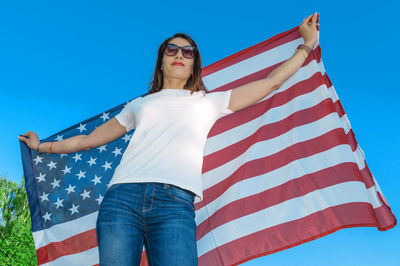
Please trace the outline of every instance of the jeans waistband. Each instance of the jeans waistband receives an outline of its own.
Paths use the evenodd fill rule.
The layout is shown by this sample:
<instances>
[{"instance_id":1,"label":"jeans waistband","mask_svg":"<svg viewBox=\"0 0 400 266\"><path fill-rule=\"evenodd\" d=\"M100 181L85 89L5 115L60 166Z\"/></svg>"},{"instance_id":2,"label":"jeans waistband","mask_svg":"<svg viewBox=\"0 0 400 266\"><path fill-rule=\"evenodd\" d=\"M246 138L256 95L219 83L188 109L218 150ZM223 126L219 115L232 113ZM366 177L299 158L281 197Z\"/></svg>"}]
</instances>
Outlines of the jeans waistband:
<instances>
[{"instance_id":1,"label":"jeans waistband","mask_svg":"<svg viewBox=\"0 0 400 266\"><path fill-rule=\"evenodd\" d=\"M175 185L169 184L168 185L168 186L172 186L179 189L184 191L192 195L192 196L196 196L194 195L196 194L191 191L186 189L184 189Z\"/></svg>"}]
</instances>

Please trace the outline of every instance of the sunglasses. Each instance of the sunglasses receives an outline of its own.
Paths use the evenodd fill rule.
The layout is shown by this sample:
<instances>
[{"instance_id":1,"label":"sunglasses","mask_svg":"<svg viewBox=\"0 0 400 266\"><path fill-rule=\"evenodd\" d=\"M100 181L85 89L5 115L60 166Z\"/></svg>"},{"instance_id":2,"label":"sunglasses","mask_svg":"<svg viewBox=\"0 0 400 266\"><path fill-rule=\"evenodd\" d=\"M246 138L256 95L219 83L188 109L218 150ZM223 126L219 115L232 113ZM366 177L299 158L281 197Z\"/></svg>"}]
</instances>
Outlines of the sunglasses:
<instances>
[{"instance_id":1,"label":"sunglasses","mask_svg":"<svg viewBox=\"0 0 400 266\"><path fill-rule=\"evenodd\" d=\"M196 47L192 46L185 46L181 47L171 43L168 43L164 51L167 56L175 56L181 48L183 57L187 58L188 59L192 59L195 55Z\"/></svg>"}]
</instances>

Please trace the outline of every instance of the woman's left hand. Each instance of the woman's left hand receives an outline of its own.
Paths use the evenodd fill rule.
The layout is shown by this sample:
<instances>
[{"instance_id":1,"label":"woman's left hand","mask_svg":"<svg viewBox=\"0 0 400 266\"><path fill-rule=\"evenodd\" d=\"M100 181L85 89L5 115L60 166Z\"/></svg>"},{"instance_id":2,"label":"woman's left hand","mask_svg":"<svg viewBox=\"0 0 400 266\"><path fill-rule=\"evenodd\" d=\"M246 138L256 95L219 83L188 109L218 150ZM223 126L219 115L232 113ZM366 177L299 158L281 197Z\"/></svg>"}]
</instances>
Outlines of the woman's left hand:
<instances>
[{"instance_id":1,"label":"woman's left hand","mask_svg":"<svg viewBox=\"0 0 400 266\"><path fill-rule=\"evenodd\" d=\"M304 19L303 20L301 24L298 29L302 36L305 44L310 46L310 48L314 48L317 38L317 30L316 26L320 24L316 22L318 13L316 13L311 15Z\"/></svg>"}]
</instances>

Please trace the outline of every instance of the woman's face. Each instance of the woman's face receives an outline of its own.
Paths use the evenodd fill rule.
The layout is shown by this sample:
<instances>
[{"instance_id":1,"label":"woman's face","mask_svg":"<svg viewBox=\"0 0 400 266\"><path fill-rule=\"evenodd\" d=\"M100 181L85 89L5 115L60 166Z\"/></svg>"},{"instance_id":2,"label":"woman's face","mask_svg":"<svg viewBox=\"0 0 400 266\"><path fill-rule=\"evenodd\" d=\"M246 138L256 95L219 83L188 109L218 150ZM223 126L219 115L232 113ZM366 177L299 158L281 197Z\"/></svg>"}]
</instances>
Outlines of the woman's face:
<instances>
[{"instance_id":1,"label":"woman's face","mask_svg":"<svg viewBox=\"0 0 400 266\"><path fill-rule=\"evenodd\" d=\"M162 62L162 69L164 78L173 78L177 79L188 80L192 71L194 63L194 57L190 59L183 57L182 51L180 48L178 52L175 56L167 56L164 52ZM191 46L189 41L181 37L177 37L170 40L169 43L177 45L181 47L184 46ZM184 65L178 64L173 64L177 62L177 63L181 63Z\"/></svg>"}]
</instances>

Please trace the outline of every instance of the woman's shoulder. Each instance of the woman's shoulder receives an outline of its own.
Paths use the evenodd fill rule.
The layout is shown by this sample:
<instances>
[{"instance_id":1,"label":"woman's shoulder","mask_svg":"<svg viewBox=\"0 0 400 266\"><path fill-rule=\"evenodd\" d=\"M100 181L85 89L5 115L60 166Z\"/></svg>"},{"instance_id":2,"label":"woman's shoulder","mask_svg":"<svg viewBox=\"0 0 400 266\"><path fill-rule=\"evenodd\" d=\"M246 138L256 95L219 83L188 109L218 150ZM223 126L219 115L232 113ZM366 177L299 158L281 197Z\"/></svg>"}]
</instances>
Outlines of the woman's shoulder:
<instances>
[{"instance_id":1,"label":"woman's shoulder","mask_svg":"<svg viewBox=\"0 0 400 266\"><path fill-rule=\"evenodd\" d=\"M145 96L141 95L139 96L138 96L131 100L127 102L127 106L131 106L143 103L143 102L145 98Z\"/></svg>"}]
</instances>

